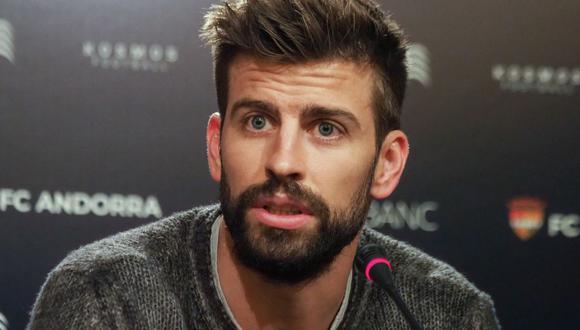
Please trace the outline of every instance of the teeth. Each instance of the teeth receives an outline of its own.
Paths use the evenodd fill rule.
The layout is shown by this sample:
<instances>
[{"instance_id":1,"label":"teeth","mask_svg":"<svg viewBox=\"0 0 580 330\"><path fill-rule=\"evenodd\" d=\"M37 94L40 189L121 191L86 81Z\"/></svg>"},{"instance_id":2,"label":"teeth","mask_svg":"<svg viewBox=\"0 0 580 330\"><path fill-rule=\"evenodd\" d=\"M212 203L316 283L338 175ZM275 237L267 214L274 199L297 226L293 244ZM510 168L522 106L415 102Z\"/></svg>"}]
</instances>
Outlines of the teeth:
<instances>
[{"instance_id":1,"label":"teeth","mask_svg":"<svg viewBox=\"0 0 580 330\"><path fill-rule=\"evenodd\" d=\"M300 214L301 212L295 208L290 206L265 206L264 208L269 212L273 214L280 215L291 215Z\"/></svg>"}]
</instances>

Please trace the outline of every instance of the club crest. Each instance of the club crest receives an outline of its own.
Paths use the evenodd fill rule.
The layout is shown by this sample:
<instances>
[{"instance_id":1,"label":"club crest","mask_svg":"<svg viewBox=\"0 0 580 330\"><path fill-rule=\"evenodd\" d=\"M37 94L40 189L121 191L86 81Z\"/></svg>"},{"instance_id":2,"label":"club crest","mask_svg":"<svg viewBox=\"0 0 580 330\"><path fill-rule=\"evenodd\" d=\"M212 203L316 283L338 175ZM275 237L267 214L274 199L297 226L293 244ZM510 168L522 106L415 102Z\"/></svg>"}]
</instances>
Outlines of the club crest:
<instances>
[{"instance_id":1,"label":"club crest","mask_svg":"<svg viewBox=\"0 0 580 330\"><path fill-rule=\"evenodd\" d=\"M509 223L516 236L522 240L527 240L533 237L543 225L545 216L546 203L538 198L528 197L517 197L510 200L507 205L509 212Z\"/></svg>"}]
</instances>

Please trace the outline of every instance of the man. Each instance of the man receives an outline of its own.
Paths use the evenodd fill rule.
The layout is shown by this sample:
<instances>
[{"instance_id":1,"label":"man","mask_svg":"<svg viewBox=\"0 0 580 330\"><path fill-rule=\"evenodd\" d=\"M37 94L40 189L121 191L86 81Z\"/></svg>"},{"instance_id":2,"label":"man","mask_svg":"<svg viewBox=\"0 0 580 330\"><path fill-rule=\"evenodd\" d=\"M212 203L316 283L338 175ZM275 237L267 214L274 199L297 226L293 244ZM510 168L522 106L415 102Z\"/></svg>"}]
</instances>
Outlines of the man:
<instances>
[{"instance_id":1,"label":"man","mask_svg":"<svg viewBox=\"0 0 580 330\"><path fill-rule=\"evenodd\" d=\"M408 154L408 141L399 124L406 79L404 39L398 27L369 0L249 0L227 2L211 8L201 34L213 50L219 112L210 117L207 132L208 159L211 177L220 184L220 205L192 210L93 244L72 253L50 274L35 305L29 326L34 329L94 328L177 329L406 329L408 323L384 291L371 283L352 265L358 247L367 243L380 244L387 252L393 265L395 281L412 314L425 329L498 329L491 299L448 266L404 244L363 227L371 199L384 199L393 192L402 174Z\"/></svg>"}]
</instances>

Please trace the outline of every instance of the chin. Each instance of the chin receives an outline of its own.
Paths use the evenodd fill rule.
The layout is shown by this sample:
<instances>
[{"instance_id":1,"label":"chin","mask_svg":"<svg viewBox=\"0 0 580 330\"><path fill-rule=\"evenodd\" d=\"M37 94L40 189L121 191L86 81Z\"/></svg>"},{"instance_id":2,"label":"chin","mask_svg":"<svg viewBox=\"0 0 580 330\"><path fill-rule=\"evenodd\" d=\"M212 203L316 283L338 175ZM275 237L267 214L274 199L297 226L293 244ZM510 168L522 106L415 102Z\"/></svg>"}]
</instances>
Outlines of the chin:
<instances>
[{"instance_id":1,"label":"chin","mask_svg":"<svg viewBox=\"0 0 580 330\"><path fill-rule=\"evenodd\" d=\"M268 226L258 222L255 222L247 227L249 227L246 237L247 242L257 251L262 252L265 256L269 255L275 259L277 255L283 258L291 256L298 257L305 254L307 249L312 248L320 238L320 233L317 226L310 226L303 228L288 230Z\"/></svg>"}]
</instances>

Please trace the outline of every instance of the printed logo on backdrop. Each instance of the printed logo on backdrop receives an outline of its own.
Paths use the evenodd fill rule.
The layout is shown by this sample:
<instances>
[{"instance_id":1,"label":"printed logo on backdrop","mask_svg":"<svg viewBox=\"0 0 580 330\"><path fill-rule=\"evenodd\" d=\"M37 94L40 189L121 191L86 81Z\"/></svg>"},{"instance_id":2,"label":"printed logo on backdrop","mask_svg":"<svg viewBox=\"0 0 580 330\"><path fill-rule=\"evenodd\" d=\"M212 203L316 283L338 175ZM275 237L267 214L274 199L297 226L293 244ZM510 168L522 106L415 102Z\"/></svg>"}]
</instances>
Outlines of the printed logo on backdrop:
<instances>
[{"instance_id":1,"label":"printed logo on backdrop","mask_svg":"<svg viewBox=\"0 0 580 330\"><path fill-rule=\"evenodd\" d=\"M408 79L409 81L413 80L418 82L425 87L430 87L432 83L431 74L431 56L429 51L427 47L421 44L415 43L411 43L408 47L406 57L406 62L408 70Z\"/></svg>"},{"instance_id":2,"label":"printed logo on backdrop","mask_svg":"<svg viewBox=\"0 0 580 330\"><path fill-rule=\"evenodd\" d=\"M439 225L429 219L428 214L437 211L439 207L438 203L432 201L422 202L414 202L410 203L402 201L394 202L387 200L380 201L374 200L371 204L367 217L367 225L372 228L380 228L387 225L392 229L399 230L406 229L430 232L439 230Z\"/></svg>"},{"instance_id":3,"label":"printed logo on backdrop","mask_svg":"<svg viewBox=\"0 0 580 330\"><path fill-rule=\"evenodd\" d=\"M544 215L546 204L542 201L540 199L528 197L520 197L510 200L507 205L509 210L509 220L510 226L518 238L522 240L527 240L534 236L543 225L544 223Z\"/></svg>"},{"instance_id":4,"label":"printed logo on backdrop","mask_svg":"<svg viewBox=\"0 0 580 330\"><path fill-rule=\"evenodd\" d=\"M536 66L512 64L508 65L499 64L492 66L491 73L492 79L498 82L501 90L513 92L566 95L572 95L580 84L580 67L568 68L569 67Z\"/></svg>"},{"instance_id":5,"label":"printed logo on backdrop","mask_svg":"<svg viewBox=\"0 0 580 330\"><path fill-rule=\"evenodd\" d=\"M0 312L0 330L8 330L9 326L9 323L6 317Z\"/></svg>"},{"instance_id":6,"label":"printed logo on backdrop","mask_svg":"<svg viewBox=\"0 0 580 330\"><path fill-rule=\"evenodd\" d=\"M3 58L7 60L14 65L15 59L14 32L13 27L10 22L4 19L0 18L0 58Z\"/></svg>"},{"instance_id":7,"label":"printed logo on backdrop","mask_svg":"<svg viewBox=\"0 0 580 330\"><path fill-rule=\"evenodd\" d=\"M158 72L167 72L172 65L179 60L179 51L177 47L173 45L147 44L143 43L100 41L85 41L82 45L82 55L87 58L92 66L105 69Z\"/></svg>"},{"instance_id":8,"label":"printed logo on backdrop","mask_svg":"<svg viewBox=\"0 0 580 330\"><path fill-rule=\"evenodd\" d=\"M535 236L543 226L546 218L545 211L548 205L545 201L535 197L516 197L510 200L507 204L509 212L509 220L510 226L517 237L524 241L528 240ZM580 236L580 215L574 214L553 213L547 216L547 233L549 237L556 237L575 238Z\"/></svg>"},{"instance_id":9,"label":"printed logo on backdrop","mask_svg":"<svg viewBox=\"0 0 580 330\"><path fill-rule=\"evenodd\" d=\"M102 217L145 218L153 217L160 218L163 216L161 207L157 197L151 195L144 197L133 194L126 195L114 193L110 194L103 193L69 192L52 191L44 190L37 195L26 189L18 189L0 188L0 212L15 211L21 213L54 214L61 214L78 216L91 215Z\"/></svg>"}]
</instances>

